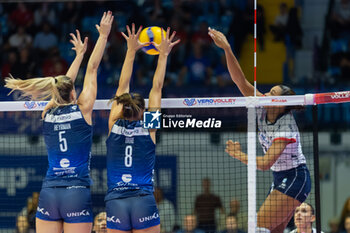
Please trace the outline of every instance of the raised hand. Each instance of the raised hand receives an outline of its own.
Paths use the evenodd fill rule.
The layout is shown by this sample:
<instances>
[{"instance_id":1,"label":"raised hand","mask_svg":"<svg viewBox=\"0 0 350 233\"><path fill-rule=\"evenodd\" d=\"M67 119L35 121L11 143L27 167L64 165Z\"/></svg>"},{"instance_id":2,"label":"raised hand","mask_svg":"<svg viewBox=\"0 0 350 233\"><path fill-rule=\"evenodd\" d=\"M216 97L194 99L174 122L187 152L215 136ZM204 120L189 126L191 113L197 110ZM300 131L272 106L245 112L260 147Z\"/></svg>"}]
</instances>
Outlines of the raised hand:
<instances>
[{"instance_id":1,"label":"raised hand","mask_svg":"<svg viewBox=\"0 0 350 233\"><path fill-rule=\"evenodd\" d=\"M84 43L82 42L79 30L76 30L76 36L72 33L70 33L70 36L73 38L69 41L73 44L73 46L72 50L74 50L76 51L76 55L83 54L85 54L87 47L88 39L86 36L84 39Z\"/></svg>"},{"instance_id":2,"label":"raised hand","mask_svg":"<svg viewBox=\"0 0 350 233\"><path fill-rule=\"evenodd\" d=\"M216 30L209 27L208 30L208 34L213 40L215 44L219 47L223 49L227 49L231 47L230 46L227 40L227 39L224 34L219 31Z\"/></svg>"},{"instance_id":3,"label":"raised hand","mask_svg":"<svg viewBox=\"0 0 350 233\"><path fill-rule=\"evenodd\" d=\"M139 36L142 29L142 26L140 26L136 34L135 33L135 25L136 24L132 23L132 27L130 31L130 28L127 24L126 28L128 33L128 37L125 33L121 32L122 36L124 37L127 42L127 46L128 50L136 52L136 51L144 46L149 43L140 43L139 40Z\"/></svg>"},{"instance_id":4,"label":"raised hand","mask_svg":"<svg viewBox=\"0 0 350 233\"><path fill-rule=\"evenodd\" d=\"M100 36L104 37L108 37L109 34L111 30L111 26L113 22L114 18L114 16L112 16L112 12L110 11L109 11L106 13L105 11L101 19L100 24L101 25L95 25L100 35Z\"/></svg>"},{"instance_id":5,"label":"raised hand","mask_svg":"<svg viewBox=\"0 0 350 233\"><path fill-rule=\"evenodd\" d=\"M228 140L226 143L226 147L225 152L229 154L230 156L235 158L237 159L241 159L241 153L242 155L241 146L239 142L233 142L232 140Z\"/></svg>"},{"instance_id":6,"label":"raised hand","mask_svg":"<svg viewBox=\"0 0 350 233\"><path fill-rule=\"evenodd\" d=\"M174 38L176 33L175 30L169 37L170 33L170 27L167 28L166 36L164 38L163 28L161 33L162 37L162 40L160 44L159 44L152 42L157 49L158 49L159 53L159 55L163 55L168 56L174 46L180 42L180 39L176 40L177 41L172 42Z\"/></svg>"}]
</instances>

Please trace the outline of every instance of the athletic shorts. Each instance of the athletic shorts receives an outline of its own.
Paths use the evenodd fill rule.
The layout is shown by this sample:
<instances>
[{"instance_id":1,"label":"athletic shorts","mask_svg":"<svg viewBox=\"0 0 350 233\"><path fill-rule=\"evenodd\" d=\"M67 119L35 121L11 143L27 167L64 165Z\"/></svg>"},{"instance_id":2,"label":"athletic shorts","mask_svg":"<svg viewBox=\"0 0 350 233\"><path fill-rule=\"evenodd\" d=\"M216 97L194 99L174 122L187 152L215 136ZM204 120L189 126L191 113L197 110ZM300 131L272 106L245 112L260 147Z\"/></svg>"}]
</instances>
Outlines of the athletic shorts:
<instances>
[{"instance_id":1,"label":"athletic shorts","mask_svg":"<svg viewBox=\"0 0 350 233\"><path fill-rule=\"evenodd\" d=\"M295 168L289 170L277 172L273 172L274 179L271 188L270 192L273 190L277 190L303 203L308 196L311 190L311 181L309 171L306 165L302 164Z\"/></svg>"},{"instance_id":2,"label":"athletic shorts","mask_svg":"<svg viewBox=\"0 0 350 233\"><path fill-rule=\"evenodd\" d=\"M107 228L112 229L125 231L129 231L133 229L144 229L155 226L160 224L160 219L158 211L154 197L153 194L143 195L131 197L106 200L107 224Z\"/></svg>"},{"instance_id":3,"label":"athletic shorts","mask_svg":"<svg viewBox=\"0 0 350 233\"><path fill-rule=\"evenodd\" d=\"M93 219L91 197L90 188L83 186L70 186L68 187L46 187L41 190L39 198L39 202L37 210L36 217L42 220L51 221L58 221L62 220L67 223L92 223Z\"/></svg>"}]
</instances>

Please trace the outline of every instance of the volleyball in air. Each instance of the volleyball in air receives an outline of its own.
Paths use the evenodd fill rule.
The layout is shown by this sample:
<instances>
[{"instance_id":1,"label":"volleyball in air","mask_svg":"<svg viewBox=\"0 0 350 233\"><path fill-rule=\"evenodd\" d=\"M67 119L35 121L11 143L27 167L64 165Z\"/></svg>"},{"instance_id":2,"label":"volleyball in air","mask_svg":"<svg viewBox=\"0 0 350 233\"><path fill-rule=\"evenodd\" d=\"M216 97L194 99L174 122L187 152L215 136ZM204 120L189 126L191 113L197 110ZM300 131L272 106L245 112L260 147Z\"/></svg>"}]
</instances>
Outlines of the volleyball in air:
<instances>
[{"instance_id":1,"label":"volleyball in air","mask_svg":"<svg viewBox=\"0 0 350 233\"><path fill-rule=\"evenodd\" d=\"M139 36L139 40L141 43L154 42L158 44L160 44L162 40L161 32L162 32L161 28L156 26L151 26L153 27L148 27L143 29L140 34ZM152 44L146 44L142 49L144 52L150 55L157 55L160 53L159 52L156 47ZM165 39L166 34L165 30L163 30L163 33Z\"/></svg>"}]
</instances>

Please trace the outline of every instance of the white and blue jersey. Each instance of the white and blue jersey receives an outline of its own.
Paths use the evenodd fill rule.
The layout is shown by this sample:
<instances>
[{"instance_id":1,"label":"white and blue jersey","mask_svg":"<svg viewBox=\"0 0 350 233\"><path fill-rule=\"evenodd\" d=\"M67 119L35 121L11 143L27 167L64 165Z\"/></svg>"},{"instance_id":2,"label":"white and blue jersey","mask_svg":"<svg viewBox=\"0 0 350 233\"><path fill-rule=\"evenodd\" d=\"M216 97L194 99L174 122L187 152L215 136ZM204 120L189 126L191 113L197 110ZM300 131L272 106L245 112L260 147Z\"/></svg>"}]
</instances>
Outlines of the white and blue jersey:
<instances>
[{"instance_id":1,"label":"white and blue jersey","mask_svg":"<svg viewBox=\"0 0 350 233\"><path fill-rule=\"evenodd\" d=\"M107 148L107 166L108 188L108 193L106 197L106 200L117 198L128 197L144 194L153 194L153 178L155 159L155 145L150 136L148 129L143 129L141 121L130 121L119 118L113 126L109 136L106 142Z\"/></svg>"},{"instance_id":2,"label":"white and blue jersey","mask_svg":"<svg viewBox=\"0 0 350 233\"><path fill-rule=\"evenodd\" d=\"M92 126L86 122L80 110L78 105L68 105L51 109L45 114L43 125L43 133L48 154L49 167L45 179L43 183L43 187L74 186L91 186L91 181L89 173L90 167L91 150L92 140Z\"/></svg>"}]
</instances>

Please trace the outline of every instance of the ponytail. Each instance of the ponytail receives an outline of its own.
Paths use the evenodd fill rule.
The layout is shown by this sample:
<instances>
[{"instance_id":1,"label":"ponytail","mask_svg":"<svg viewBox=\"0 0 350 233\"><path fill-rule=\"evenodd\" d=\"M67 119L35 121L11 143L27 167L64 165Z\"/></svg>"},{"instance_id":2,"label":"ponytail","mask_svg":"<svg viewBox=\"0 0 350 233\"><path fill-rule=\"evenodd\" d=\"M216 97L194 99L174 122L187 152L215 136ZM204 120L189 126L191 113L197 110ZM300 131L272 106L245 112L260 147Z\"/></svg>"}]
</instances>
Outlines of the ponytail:
<instances>
[{"instance_id":1,"label":"ponytail","mask_svg":"<svg viewBox=\"0 0 350 233\"><path fill-rule=\"evenodd\" d=\"M143 98L140 94L135 94L125 93L123 94L115 97L110 100L111 102L113 101L117 101L117 104L122 104L123 106L123 118L127 119L138 118L143 110L145 109L145 102Z\"/></svg>"},{"instance_id":2,"label":"ponytail","mask_svg":"<svg viewBox=\"0 0 350 233\"><path fill-rule=\"evenodd\" d=\"M70 94L73 89L73 83L71 79L66 76L48 77L27 79L27 80L16 79L11 75L5 79L5 87L12 89L9 94L16 90L20 91L22 97L28 97L32 100L47 100L51 98L53 99L55 104L59 106L60 105L66 105L71 103Z\"/></svg>"}]
</instances>

